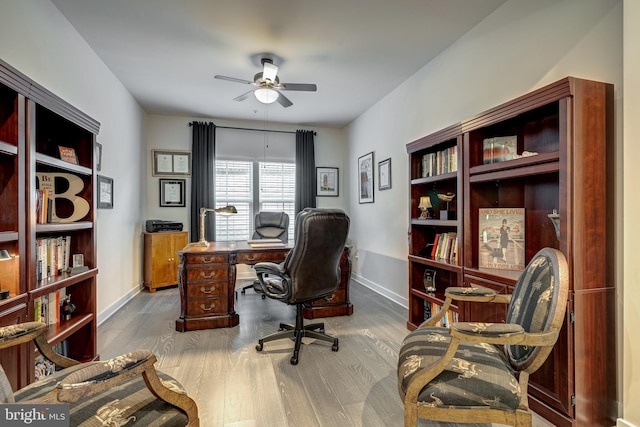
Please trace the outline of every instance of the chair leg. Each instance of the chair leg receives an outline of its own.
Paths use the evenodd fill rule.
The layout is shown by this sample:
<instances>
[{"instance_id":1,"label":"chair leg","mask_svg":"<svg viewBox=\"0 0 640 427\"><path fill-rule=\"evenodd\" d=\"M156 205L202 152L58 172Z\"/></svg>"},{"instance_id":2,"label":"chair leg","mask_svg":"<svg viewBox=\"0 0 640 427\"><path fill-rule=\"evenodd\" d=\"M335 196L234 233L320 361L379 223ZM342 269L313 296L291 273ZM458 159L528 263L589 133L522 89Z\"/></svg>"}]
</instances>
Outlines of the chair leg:
<instances>
[{"instance_id":1,"label":"chair leg","mask_svg":"<svg viewBox=\"0 0 640 427\"><path fill-rule=\"evenodd\" d=\"M256 347L256 351L262 351L264 343L267 342L285 338L293 339L295 341L293 354L290 360L290 364L297 365L302 342L302 338L307 337L316 339L332 343L332 351L338 351L339 347L339 340L324 333L324 323L314 323L305 326L302 312L303 304L296 304L296 320L295 325L280 323L278 332L269 335L260 339Z\"/></svg>"}]
</instances>

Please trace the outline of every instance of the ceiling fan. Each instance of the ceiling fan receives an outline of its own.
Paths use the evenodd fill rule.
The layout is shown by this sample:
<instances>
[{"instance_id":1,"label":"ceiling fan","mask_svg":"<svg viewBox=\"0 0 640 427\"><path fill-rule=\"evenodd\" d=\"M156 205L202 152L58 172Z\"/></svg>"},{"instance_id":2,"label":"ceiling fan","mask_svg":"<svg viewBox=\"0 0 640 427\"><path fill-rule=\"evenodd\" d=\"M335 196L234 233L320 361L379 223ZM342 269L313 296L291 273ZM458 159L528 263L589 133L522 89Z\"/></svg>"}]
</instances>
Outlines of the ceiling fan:
<instances>
[{"instance_id":1,"label":"ceiling fan","mask_svg":"<svg viewBox=\"0 0 640 427\"><path fill-rule=\"evenodd\" d=\"M256 86L257 87L235 98L234 101L242 101L248 98L252 94L262 103L269 104L277 101L284 107L288 107L294 104L288 98L281 93L281 91L310 91L315 92L317 88L316 84L296 83L281 83L277 75L278 69L271 58L264 57L260 60L264 70L254 75L254 81L252 81L219 75L215 75L215 78L234 82Z\"/></svg>"}]
</instances>

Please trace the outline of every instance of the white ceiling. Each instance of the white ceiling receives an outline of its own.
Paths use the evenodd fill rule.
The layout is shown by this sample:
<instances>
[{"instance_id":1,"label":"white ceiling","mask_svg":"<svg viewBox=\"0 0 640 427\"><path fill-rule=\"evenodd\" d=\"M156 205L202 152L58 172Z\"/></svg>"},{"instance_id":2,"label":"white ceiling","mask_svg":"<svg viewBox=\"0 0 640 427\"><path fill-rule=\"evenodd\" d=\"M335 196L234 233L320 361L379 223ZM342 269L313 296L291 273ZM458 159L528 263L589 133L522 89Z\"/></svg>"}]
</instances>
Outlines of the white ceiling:
<instances>
[{"instance_id":1,"label":"white ceiling","mask_svg":"<svg viewBox=\"0 0 640 427\"><path fill-rule=\"evenodd\" d=\"M260 120L311 126L342 127L364 112L502 4L504 0L165 0L51 0L148 113L178 115L200 118ZM316 83L318 92L284 92L294 105L285 109L277 103L267 107L252 96L241 102L232 100L254 87L213 78L217 74L253 81L254 74L262 70L259 59L264 52L275 55L279 78L286 83Z\"/></svg>"}]
</instances>

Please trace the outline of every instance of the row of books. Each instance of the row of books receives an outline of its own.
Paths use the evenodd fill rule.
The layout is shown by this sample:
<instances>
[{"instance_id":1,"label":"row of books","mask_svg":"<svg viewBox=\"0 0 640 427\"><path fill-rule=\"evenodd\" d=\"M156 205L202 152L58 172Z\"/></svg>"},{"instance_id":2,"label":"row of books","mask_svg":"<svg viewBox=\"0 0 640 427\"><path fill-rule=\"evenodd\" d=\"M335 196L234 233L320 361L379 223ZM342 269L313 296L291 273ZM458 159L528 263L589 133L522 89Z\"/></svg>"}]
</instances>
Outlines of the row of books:
<instances>
[{"instance_id":1,"label":"row of books","mask_svg":"<svg viewBox=\"0 0 640 427\"><path fill-rule=\"evenodd\" d=\"M437 314L442 308L442 306L432 301L424 300L424 319L426 320ZM459 318L458 313L452 310L448 310L446 314L435 326L445 327L449 327L453 323L458 322Z\"/></svg>"},{"instance_id":2,"label":"row of books","mask_svg":"<svg viewBox=\"0 0 640 427\"><path fill-rule=\"evenodd\" d=\"M36 223L43 224L52 222L53 202L53 198L50 197L48 189L36 189Z\"/></svg>"},{"instance_id":3,"label":"row of books","mask_svg":"<svg viewBox=\"0 0 640 427\"><path fill-rule=\"evenodd\" d=\"M452 264L458 265L459 261L458 256L458 237L456 232L445 232L436 234L432 245L431 258L448 262Z\"/></svg>"},{"instance_id":4,"label":"row of books","mask_svg":"<svg viewBox=\"0 0 640 427\"><path fill-rule=\"evenodd\" d=\"M41 238L37 239L36 257L36 277L38 281L48 278L57 276L63 272L67 271L70 266L71 235L48 238Z\"/></svg>"},{"instance_id":5,"label":"row of books","mask_svg":"<svg viewBox=\"0 0 640 427\"><path fill-rule=\"evenodd\" d=\"M422 160L422 177L429 177L458 171L458 153L457 146L452 146L440 151L428 153L424 154Z\"/></svg>"},{"instance_id":6,"label":"row of books","mask_svg":"<svg viewBox=\"0 0 640 427\"><path fill-rule=\"evenodd\" d=\"M66 289L63 288L59 290L39 297L34 300L34 321L44 323L48 325L59 323L61 319L62 306L66 297Z\"/></svg>"}]
</instances>

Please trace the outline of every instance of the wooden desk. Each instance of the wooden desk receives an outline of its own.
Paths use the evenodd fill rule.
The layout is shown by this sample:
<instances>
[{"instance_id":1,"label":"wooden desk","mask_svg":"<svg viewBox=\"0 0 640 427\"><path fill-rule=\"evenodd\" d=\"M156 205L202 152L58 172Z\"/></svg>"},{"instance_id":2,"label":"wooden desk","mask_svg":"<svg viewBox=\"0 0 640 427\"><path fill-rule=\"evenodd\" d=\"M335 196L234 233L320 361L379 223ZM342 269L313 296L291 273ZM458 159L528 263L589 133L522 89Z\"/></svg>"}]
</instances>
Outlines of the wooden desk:
<instances>
[{"instance_id":1,"label":"wooden desk","mask_svg":"<svg viewBox=\"0 0 640 427\"><path fill-rule=\"evenodd\" d=\"M209 247L186 247L178 252L179 259L178 276L181 305L181 315L176 321L176 331L183 332L193 330L238 326L239 317L234 308L234 292L236 277L236 264L254 264L267 261L279 263L283 261L292 246L252 248L244 241L239 242L211 242ZM353 307L349 300L349 281L351 270L350 247L345 247L341 260L341 283L336 292L325 299L304 305L303 313L306 318L313 318L353 314Z\"/></svg>"}]
</instances>

